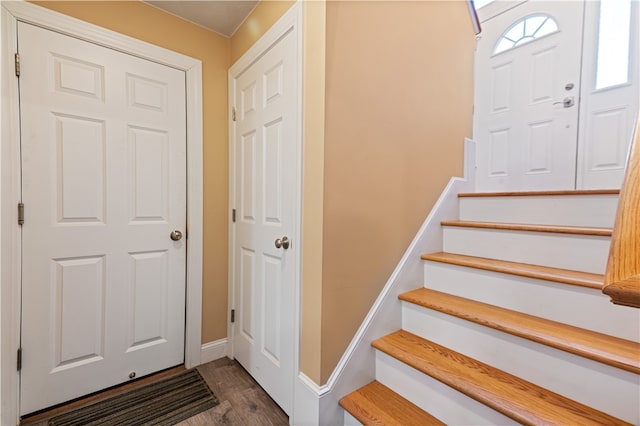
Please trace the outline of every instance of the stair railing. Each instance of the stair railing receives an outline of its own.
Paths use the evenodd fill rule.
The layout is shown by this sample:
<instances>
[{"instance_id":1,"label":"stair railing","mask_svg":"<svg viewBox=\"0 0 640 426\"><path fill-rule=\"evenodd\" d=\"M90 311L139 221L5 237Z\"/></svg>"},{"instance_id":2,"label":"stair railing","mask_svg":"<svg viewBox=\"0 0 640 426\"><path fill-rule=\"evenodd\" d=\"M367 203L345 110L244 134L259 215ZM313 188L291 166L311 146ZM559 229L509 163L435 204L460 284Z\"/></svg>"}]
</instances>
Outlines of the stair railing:
<instances>
[{"instance_id":1,"label":"stair railing","mask_svg":"<svg viewBox=\"0 0 640 426\"><path fill-rule=\"evenodd\" d=\"M611 301L616 304L640 308L640 141L640 118L638 118L636 125L628 160L627 169L621 190L605 276L605 280L603 288L603 293L611 297Z\"/></svg>"}]
</instances>

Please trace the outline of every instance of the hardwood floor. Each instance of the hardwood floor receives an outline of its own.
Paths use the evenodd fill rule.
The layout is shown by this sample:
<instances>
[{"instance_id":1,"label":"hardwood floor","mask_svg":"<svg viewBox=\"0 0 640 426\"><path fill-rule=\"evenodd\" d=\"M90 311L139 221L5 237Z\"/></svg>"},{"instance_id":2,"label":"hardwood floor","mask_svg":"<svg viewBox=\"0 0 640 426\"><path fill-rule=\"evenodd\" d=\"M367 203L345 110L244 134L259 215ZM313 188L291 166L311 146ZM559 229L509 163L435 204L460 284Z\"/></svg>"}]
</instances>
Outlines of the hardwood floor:
<instances>
[{"instance_id":1,"label":"hardwood floor","mask_svg":"<svg viewBox=\"0 0 640 426\"><path fill-rule=\"evenodd\" d=\"M288 417L280 408L254 380L238 363L225 357L198 367L201 374L220 402L218 406L179 423L180 426L230 425L262 426L275 425L289 425Z\"/></svg>"},{"instance_id":2,"label":"hardwood floor","mask_svg":"<svg viewBox=\"0 0 640 426\"><path fill-rule=\"evenodd\" d=\"M218 360L199 366L198 370L218 399L220 404L215 407L183 421L177 424L181 426L207 426L230 425L255 426L280 426L288 425L288 417L280 408L242 367L236 362L225 357ZM21 422L21 426L46 426L48 418L61 413L66 409L74 408L80 404L76 402L73 406L69 405L25 419ZM115 391L111 390L108 395L102 394L92 397L91 401L84 400L80 403L92 402L105 397L111 396ZM183 370L179 368L174 373Z\"/></svg>"}]
</instances>

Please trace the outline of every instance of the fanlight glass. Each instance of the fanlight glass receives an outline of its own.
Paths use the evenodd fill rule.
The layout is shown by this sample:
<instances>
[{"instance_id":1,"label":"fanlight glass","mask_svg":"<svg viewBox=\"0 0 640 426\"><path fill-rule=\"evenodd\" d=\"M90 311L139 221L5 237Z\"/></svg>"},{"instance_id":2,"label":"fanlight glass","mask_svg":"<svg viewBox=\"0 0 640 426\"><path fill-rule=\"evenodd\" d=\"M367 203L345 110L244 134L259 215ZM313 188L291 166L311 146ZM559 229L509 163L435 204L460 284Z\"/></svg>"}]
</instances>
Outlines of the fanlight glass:
<instances>
[{"instance_id":1,"label":"fanlight glass","mask_svg":"<svg viewBox=\"0 0 640 426\"><path fill-rule=\"evenodd\" d=\"M556 32L559 30L557 23L552 17L542 14L538 14L528 16L516 22L507 29L498 40L495 46L493 54L501 53L530 42L534 40Z\"/></svg>"}]
</instances>

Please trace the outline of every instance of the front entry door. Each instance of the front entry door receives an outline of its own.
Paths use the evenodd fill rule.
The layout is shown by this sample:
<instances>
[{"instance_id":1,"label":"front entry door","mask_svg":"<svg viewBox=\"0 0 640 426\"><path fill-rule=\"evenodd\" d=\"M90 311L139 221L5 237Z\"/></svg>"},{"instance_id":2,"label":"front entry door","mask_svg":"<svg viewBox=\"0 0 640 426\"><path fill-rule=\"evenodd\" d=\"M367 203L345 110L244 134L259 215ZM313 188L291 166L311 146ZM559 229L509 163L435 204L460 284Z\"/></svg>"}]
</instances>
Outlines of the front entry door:
<instances>
[{"instance_id":1,"label":"front entry door","mask_svg":"<svg viewBox=\"0 0 640 426\"><path fill-rule=\"evenodd\" d=\"M482 37L478 44L476 66L474 137L478 143L477 174L477 189L497 191L520 190L574 189L575 183L582 43L583 1L529 1L492 19L490 25L484 25Z\"/></svg>"},{"instance_id":2,"label":"front entry door","mask_svg":"<svg viewBox=\"0 0 640 426\"><path fill-rule=\"evenodd\" d=\"M232 329L233 343L233 355L280 406L291 416L293 407L295 292L295 273L300 244L296 234L296 224L298 213L296 192L301 181L296 159L299 151L299 139L297 135L297 53L295 35L291 29L251 65L237 75L231 75L230 98L236 112L232 135L232 152L234 163L232 206L236 209L235 237L232 241L232 265L235 319Z\"/></svg>"},{"instance_id":3,"label":"front entry door","mask_svg":"<svg viewBox=\"0 0 640 426\"><path fill-rule=\"evenodd\" d=\"M183 363L184 355L186 241L173 231L186 232L186 169L185 80L184 72L28 24L18 23L18 41L21 60L20 99L22 149L22 199L25 207L23 239L21 414L25 414Z\"/></svg>"}]
</instances>

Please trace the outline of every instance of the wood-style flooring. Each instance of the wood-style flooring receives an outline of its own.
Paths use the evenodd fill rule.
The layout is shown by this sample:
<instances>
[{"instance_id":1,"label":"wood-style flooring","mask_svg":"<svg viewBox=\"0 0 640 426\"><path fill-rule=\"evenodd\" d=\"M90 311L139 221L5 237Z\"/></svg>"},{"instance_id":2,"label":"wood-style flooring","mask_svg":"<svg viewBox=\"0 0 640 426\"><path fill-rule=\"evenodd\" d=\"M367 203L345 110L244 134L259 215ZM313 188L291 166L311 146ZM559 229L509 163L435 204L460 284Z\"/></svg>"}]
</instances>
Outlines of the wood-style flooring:
<instances>
[{"instance_id":1,"label":"wood-style flooring","mask_svg":"<svg viewBox=\"0 0 640 426\"><path fill-rule=\"evenodd\" d=\"M236 362L226 357L203 365L197 368L220 402L218 406L179 423L180 426L230 425L262 426L277 425L289 425L288 417L280 408L242 367Z\"/></svg>"},{"instance_id":2,"label":"wood-style flooring","mask_svg":"<svg viewBox=\"0 0 640 426\"><path fill-rule=\"evenodd\" d=\"M207 426L230 425L255 426L272 426L288 425L288 417L280 408L242 367L236 362L225 357L215 361L197 367L203 377L220 402L217 406L183 421L177 425L182 426ZM73 407L66 406L28 418L24 419L21 425L36 426L46 426L48 418L61 413L66 409L73 408L80 404L76 403ZM114 390L92 397L92 402L101 398L111 396ZM83 399L82 403L90 402ZM183 370L179 368L170 371L179 370Z\"/></svg>"}]
</instances>

